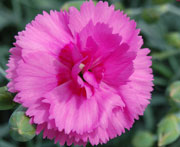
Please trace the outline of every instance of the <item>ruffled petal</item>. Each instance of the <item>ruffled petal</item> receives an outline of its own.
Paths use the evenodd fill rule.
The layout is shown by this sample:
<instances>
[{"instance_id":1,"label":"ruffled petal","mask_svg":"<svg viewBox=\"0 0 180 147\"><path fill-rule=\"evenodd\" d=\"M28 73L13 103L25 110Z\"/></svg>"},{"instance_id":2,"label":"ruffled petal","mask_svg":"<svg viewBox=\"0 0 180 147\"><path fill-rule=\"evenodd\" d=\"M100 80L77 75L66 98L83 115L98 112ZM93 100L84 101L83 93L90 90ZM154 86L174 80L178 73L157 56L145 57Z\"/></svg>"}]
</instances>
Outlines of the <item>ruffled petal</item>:
<instances>
[{"instance_id":1,"label":"ruffled petal","mask_svg":"<svg viewBox=\"0 0 180 147\"><path fill-rule=\"evenodd\" d=\"M7 78L11 80L8 84L7 86L9 91L14 93L17 92L17 91L14 86L15 86L15 79L17 76L17 70L16 72L19 63L21 60L21 48L20 48L17 46L10 49L10 51L11 53L10 58L7 65L9 68L6 70L7 74Z\"/></svg>"},{"instance_id":2,"label":"ruffled petal","mask_svg":"<svg viewBox=\"0 0 180 147\"><path fill-rule=\"evenodd\" d=\"M103 2L101 1L96 4L96 7L93 2L94 1L90 1L88 2L84 2L82 6L81 5L80 13L76 8L72 7L71 7L69 11L70 11L69 22L71 23L69 24L71 31L74 33L72 34L79 33L91 20L95 26L97 22L98 23L105 23L105 25L110 18L114 10L114 6L113 5L109 7L107 2Z\"/></svg>"},{"instance_id":3,"label":"ruffled petal","mask_svg":"<svg viewBox=\"0 0 180 147\"><path fill-rule=\"evenodd\" d=\"M129 47L127 44L123 43L118 47L117 48L111 55L104 60L103 64L105 69L103 81L110 85L111 85L117 88L121 85L122 85L126 84L129 80L130 75L134 72L133 62L134 58L135 60L136 54L135 52L127 52L129 51Z\"/></svg>"},{"instance_id":4,"label":"ruffled petal","mask_svg":"<svg viewBox=\"0 0 180 147\"><path fill-rule=\"evenodd\" d=\"M66 134L71 133L69 132L74 131L80 134L91 131L97 126L99 116L98 107L96 100L92 98L90 99L85 99L87 98L80 95L74 90L76 89L73 83L72 82L68 82L63 84L56 88L52 91L47 94L46 97L51 105L50 110L50 118L55 120L56 125L59 131L61 131L64 129Z\"/></svg>"},{"instance_id":5,"label":"ruffled petal","mask_svg":"<svg viewBox=\"0 0 180 147\"><path fill-rule=\"evenodd\" d=\"M134 61L134 73L130 76L129 80L131 80L125 85L121 86L119 91L126 105L127 110L128 108L128 113L132 119L134 119L132 118L138 119L138 115L143 115L143 113L146 107L149 103L149 99L151 98L151 93L149 93L153 90L152 86L153 86L152 80L153 80L152 70L150 67L152 63L151 61L151 57L146 55L149 53L149 49L142 49L138 51L136 59Z\"/></svg>"},{"instance_id":6,"label":"ruffled petal","mask_svg":"<svg viewBox=\"0 0 180 147\"><path fill-rule=\"evenodd\" d=\"M140 29L136 29L136 22L134 20L130 20L130 18L125 14L123 14L123 11L120 11L118 10L113 12L109 20L108 21L108 25L113 28L113 33L115 33L119 34L122 38L122 42L127 43L129 46L129 51L138 51L142 45L143 43L142 37L140 36L139 35Z\"/></svg>"},{"instance_id":7,"label":"ruffled petal","mask_svg":"<svg viewBox=\"0 0 180 147\"><path fill-rule=\"evenodd\" d=\"M26 55L21 62L16 70L18 76L15 79L16 83L15 84L15 89L20 92L16 95L21 98L21 102L22 101L24 106L29 106L44 95L46 93L58 86L59 83L63 83L61 81L63 80L59 79L59 75L61 75L61 78L65 81L70 79L70 71L63 65L58 62L55 57L52 56L44 52L37 52L35 53ZM28 101L26 100L29 99Z\"/></svg>"},{"instance_id":8,"label":"ruffled petal","mask_svg":"<svg viewBox=\"0 0 180 147\"><path fill-rule=\"evenodd\" d=\"M50 105L48 104L43 102L43 98L40 99L33 104L34 105L29 106L29 107L26 112L26 115L32 118L33 118L32 121L32 123L39 124L44 124L42 123L47 122L49 121L48 117L49 119L49 110L48 112Z\"/></svg>"},{"instance_id":9,"label":"ruffled petal","mask_svg":"<svg viewBox=\"0 0 180 147\"><path fill-rule=\"evenodd\" d=\"M17 44L23 49L22 51L22 55L25 56L26 54L38 51L43 51L57 56L60 51L60 49L72 40L72 36L70 31L68 27L68 15L64 12L51 11L50 14L43 12L43 15L38 15L31 23L26 26L26 29L23 36L19 36L19 41L18 39Z\"/></svg>"}]
</instances>

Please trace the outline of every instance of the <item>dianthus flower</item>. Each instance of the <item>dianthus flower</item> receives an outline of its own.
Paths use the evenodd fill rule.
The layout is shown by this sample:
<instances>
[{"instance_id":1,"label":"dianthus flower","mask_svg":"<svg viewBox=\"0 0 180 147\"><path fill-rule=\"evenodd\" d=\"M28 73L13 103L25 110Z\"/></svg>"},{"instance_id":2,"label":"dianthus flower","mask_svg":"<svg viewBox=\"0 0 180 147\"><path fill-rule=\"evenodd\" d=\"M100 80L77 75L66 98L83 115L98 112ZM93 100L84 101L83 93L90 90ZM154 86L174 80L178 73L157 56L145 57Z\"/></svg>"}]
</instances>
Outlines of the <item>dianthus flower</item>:
<instances>
[{"instance_id":1,"label":"dianthus flower","mask_svg":"<svg viewBox=\"0 0 180 147\"><path fill-rule=\"evenodd\" d=\"M136 23L120 11L115 11L113 5L108 7L108 3L100 1L96 5L91 1L87 1L82 4L80 11L73 7L70 8L68 12L64 11L50 11L50 14L44 12L27 25L24 31L20 32L16 37L16 41L10 51L11 54L8 65L7 76L10 80L8 87L10 92L17 93L14 100L27 108L26 115L30 117L31 123L37 126L36 131L38 135L43 130L43 138L55 139L55 143L71 145L73 143L76 145L85 145L89 142L93 145L105 143L109 140L125 132L125 129L131 129L135 119L142 115L151 97L153 74L152 76L151 61L151 57L147 56L150 51L147 49L141 49L143 42L142 38L139 34L140 30L136 28Z\"/></svg>"}]
</instances>

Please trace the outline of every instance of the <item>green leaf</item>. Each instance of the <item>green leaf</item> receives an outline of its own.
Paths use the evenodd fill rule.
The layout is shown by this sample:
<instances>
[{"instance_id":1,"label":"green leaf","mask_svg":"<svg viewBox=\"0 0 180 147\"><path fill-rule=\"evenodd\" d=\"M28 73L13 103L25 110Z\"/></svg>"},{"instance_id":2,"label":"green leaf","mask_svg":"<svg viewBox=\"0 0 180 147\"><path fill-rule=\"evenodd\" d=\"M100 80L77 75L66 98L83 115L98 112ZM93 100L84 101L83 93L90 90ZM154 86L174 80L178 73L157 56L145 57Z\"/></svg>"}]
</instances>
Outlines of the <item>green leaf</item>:
<instances>
[{"instance_id":1,"label":"green leaf","mask_svg":"<svg viewBox=\"0 0 180 147\"><path fill-rule=\"evenodd\" d=\"M163 4L168 3L174 1L172 0L152 0L154 4Z\"/></svg>"},{"instance_id":2,"label":"green leaf","mask_svg":"<svg viewBox=\"0 0 180 147\"><path fill-rule=\"evenodd\" d=\"M136 133L132 141L133 146L136 147L152 147L155 141L155 137L150 132L146 131L140 131Z\"/></svg>"},{"instance_id":3,"label":"green leaf","mask_svg":"<svg viewBox=\"0 0 180 147\"><path fill-rule=\"evenodd\" d=\"M168 45L167 44L164 39L164 36L167 31L166 25L165 27L161 22L158 21L157 23L149 24L145 23L144 21L140 20L138 24L138 27L141 28L141 34L142 32L147 39L146 44L153 48L161 50L167 50L172 47Z\"/></svg>"},{"instance_id":4,"label":"green leaf","mask_svg":"<svg viewBox=\"0 0 180 147\"><path fill-rule=\"evenodd\" d=\"M31 140L33 137L34 139L35 133L35 126L30 124L30 122L29 124L30 118L25 115L25 108L24 108L21 106L19 106L13 113L10 118L9 122L10 134L13 139L17 141L24 142Z\"/></svg>"},{"instance_id":5,"label":"green leaf","mask_svg":"<svg viewBox=\"0 0 180 147\"><path fill-rule=\"evenodd\" d=\"M163 60L168 58L179 54L180 56L180 50L170 49L172 50L168 50L161 52L156 52L152 53L152 59L155 60Z\"/></svg>"},{"instance_id":6,"label":"green leaf","mask_svg":"<svg viewBox=\"0 0 180 147\"><path fill-rule=\"evenodd\" d=\"M126 9L123 11L127 14L129 14L127 15L133 17L141 15L142 11L142 8L138 8L132 9L134 8L128 8L130 9Z\"/></svg>"},{"instance_id":7,"label":"green leaf","mask_svg":"<svg viewBox=\"0 0 180 147\"><path fill-rule=\"evenodd\" d=\"M151 106L149 105L146 109L144 113L144 116L143 116L145 124L146 129L151 130L154 128L154 118Z\"/></svg>"},{"instance_id":8,"label":"green leaf","mask_svg":"<svg viewBox=\"0 0 180 147\"><path fill-rule=\"evenodd\" d=\"M115 9L125 10L123 9L125 9L124 6L121 2L117 1L118 2L113 3L115 7Z\"/></svg>"},{"instance_id":9,"label":"green leaf","mask_svg":"<svg viewBox=\"0 0 180 147\"><path fill-rule=\"evenodd\" d=\"M67 2L63 5L62 5L61 9L63 10L67 10L68 12L69 7L73 7L71 6L75 7L80 10L81 5L86 1L80 0L78 1L71 1ZM94 1L94 5L95 4L98 2Z\"/></svg>"},{"instance_id":10,"label":"green leaf","mask_svg":"<svg viewBox=\"0 0 180 147\"><path fill-rule=\"evenodd\" d=\"M169 12L177 16L180 16L180 12L179 14L180 10L179 7L173 6L175 5L168 4L167 6L168 12Z\"/></svg>"},{"instance_id":11,"label":"green leaf","mask_svg":"<svg viewBox=\"0 0 180 147\"><path fill-rule=\"evenodd\" d=\"M154 94L153 92L152 96L151 103L150 105L155 106L162 105L166 105L167 104L167 100L164 95L165 94Z\"/></svg>"},{"instance_id":12,"label":"green leaf","mask_svg":"<svg viewBox=\"0 0 180 147\"><path fill-rule=\"evenodd\" d=\"M156 76L155 78L154 76L154 82L153 80L154 85L165 86L167 86L168 82L166 79Z\"/></svg>"},{"instance_id":13,"label":"green leaf","mask_svg":"<svg viewBox=\"0 0 180 147\"><path fill-rule=\"evenodd\" d=\"M6 65L8 61L9 55L11 53L8 52L10 48L9 46L5 45L0 45L0 75L1 75L5 78L6 78L6 74L5 69L8 67Z\"/></svg>"},{"instance_id":14,"label":"green leaf","mask_svg":"<svg viewBox=\"0 0 180 147\"><path fill-rule=\"evenodd\" d=\"M179 60L180 59L178 59L174 56L170 56L168 59L169 64L171 67L174 73L176 73L174 74L173 75L173 76L170 78L173 79L171 78L175 76L174 75L176 74L177 74L178 70L176 69L179 69L179 62L178 64ZM178 51L176 55L178 55L179 54L180 56L180 50L178 50L179 52Z\"/></svg>"},{"instance_id":15,"label":"green leaf","mask_svg":"<svg viewBox=\"0 0 180 147\"><path fill-rule=\"evenodd\" d=\"M59 10L59 8L62 2L60 0L56 1L58 0L32 0L29 2L33 2L28 5L32 7L33 6L37 9L47 10L51 10L54 9ZM22 3L28 4L28 1L30 0L21 0Z\"/></svg>"},{"instance_id":16,"label":"green leaf","mask_svg":"<svg viewBox=\"0 0 180 147\"><path fill-rule=\"evenodd\" d=\"M1 125L0 128L0 138L1 138L9 133L8 132L9 129L7 124L3 125Z\"/></svg>"},{"instance_id":17,"label":"green leaf","mask_svg":"<svg viewBox=\"0 0 180 147\"><path fill-rule=\"evenodd\" d=\"M71 1L67 2L63 5L62 5L61 9L63 10L67 10L68 12L69 7L72 7L73 6L80 10L80 7L84 1Z\"/></svg>"},{"instance_id":18,"label":"green leaf","mask_svg":"<svg viewBox=\"0 0 180 147\"><path fill-rule=\"evenodd\" d=\"M0 87L0 110L6 110L11 109L15 107L16 103L13 102L13 97L11 93L7 91L7 88L5 87Z\"/></svg>"},{"instance_id":19,"label":"green leaf","mask_svg":"<svg viewBox=\"0 0 180 147\"><path fill-rule=\"evenodd\" d=\"M162 119L158 125L158 146L162 146L167 145L177 140L177 139L180 135L180 132L178 123L178 119L175 115L171 114L172 115L169 115Z\"/></svg>"},{"instance_id":20,"label":"green leaf","mask_svg":"<svg viewBox=\"0 0 180 147\"><path fill-rule=\"evenodd\" d=\"M3 6L3 4L2 6L0 2L0 9L1 7L0 12L0 30L7 26L7 25L11 24L15 22L15 19L14 19L12 11L11 11Z\"/></svg>"},{"instance_id":21,"label":"green leaf","mask_svg":"<svg viewBox=\"0 0 180 147\"><path fill-rule=\"evenodd\" d=\"M4 69L0 66L0 74L4 77L6 78L6 73Z\"/></svg>"},{"instance_id":22,"label":"green leaf","mask_svg":"<svg viewBox=\"0 0 180 147\"><path fill-rule=\"evenodd\" d=\"M167 78L171 78L171 77L173 74L169 67L166 65L160 62L156 62L154 61L152 65L153 70L157 72L163 76Z\"/></svg>"},{"instance_id":23,"label":"green leaf","mask_svg":"<svg viewBox=\"0 0 180 147\"><path fill-rule=\"evenodd\" d=\"M148 23L153 23L159 20L161 13L160 15L159 9L155 8L144 8L143 12L142 10L142 15L141 15L144 20Z\"/></svg>"}]
</instances>

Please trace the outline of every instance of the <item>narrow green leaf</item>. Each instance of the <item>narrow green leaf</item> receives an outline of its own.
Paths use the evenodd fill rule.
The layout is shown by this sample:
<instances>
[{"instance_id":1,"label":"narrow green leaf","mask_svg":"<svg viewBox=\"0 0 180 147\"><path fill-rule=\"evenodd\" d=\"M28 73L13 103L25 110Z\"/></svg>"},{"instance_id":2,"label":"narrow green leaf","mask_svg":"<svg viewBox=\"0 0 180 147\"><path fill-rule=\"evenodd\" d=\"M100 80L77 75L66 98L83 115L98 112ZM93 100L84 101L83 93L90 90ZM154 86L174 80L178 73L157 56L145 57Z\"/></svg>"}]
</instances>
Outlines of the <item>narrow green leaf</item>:
<instances>
[{"instance_id":1,"label":"narrow green leaf","mask_svg":"<svg viewBox=\"0 0 180 147\"><path fill-rule=\"evenodd\" d=\"M59 8L62 2L61 0L33 0L29 1L31 2L33 3L29 5L32 6L33 4L36 9L49 10L54 9L59 10ZM22 0L21 1L23 4L25 1L27 5L29 3L26 1L28 1L30 0Z\"/></svg>"},{"instance_id":2,"label":"narrow green leaf","mask_svg":"<svg viewBox=\"0 0 180 147\"><path fill-rule=\"evenodd\" d=\"M6 141L2 140L0 140L0 147L16 147L16 146Z\"/></svg>"},{"instance_id":3,"label":"narrow green leaf","mask_svg":"<svg viewBox=\"0 0 180 147\"><path fill-rule=\"evenodd\" d=\"M179 55L178 54L180 55L180 50L176 50L172 49L171 50L167 50L162 52L157 53L157 52L152 53L152 59L155 60L162 60L166 59L175 55Z\"/></svg>"},{"instance_id":4,"label":"narrow green leaf","mask_svg":"<svg viewBox=\"0 0 180 147\"><path fill-rule=\"evenodd\" d=\"M154 61L152 65L153 70L156 71L163 76L167 78L171 78L171 77L173 74L170 68L166 65L160 62L156 62Z\"/></svg>"},{"instance_id":5,"label":"narrow green leaf","mask_svg":"<svg viewBox=\"0 0 180 147\"><path fill-rule=\"evenodd\" d=\"M154 118L151 106L149 105L146 109L144 113L144 116L143 116L146 128L146 129L151 130L154 128Z\"/></svg>"},{"instance_id":6,"label":"narrow green leaf","mask_svg":"<svg viewBox=\"0 0 180 147\"><path fill-rule=\"evenodd\" d=\"M173 5L169 4L167 8L168 8L168 12L169 12L178 16L180 16L180 8Z\"/></svg>"},{"instance_id":7,"label":"narrow green leaf","mask_svg":"<svg viewBox=\"0 0 180 147\"><path fill-rule=\"evenodd\" d=\"M177 73L179 71L176 69L179 69L179 62L178 64L179 59L178 59L174 56L170 56L168 59L170 65L174 73ZM179 56L180 54L180 49L179 51ZM178 55L177 53L176 55ZM172 79L172 78L171 77L171 79Z\"/></svg>"},{"instance_id":8,"label":"narrow green leaf","mask_svg":"<svg viewBox=\"0 0 180 147\"><path fill-rule=\"evenodd\" d=\"M0 9L1 7L0 12L0 30L7 26L7 25L12 24L16 21L15 20L13 16L13 12L8 9L5 7L0 3Z\"/></svg>"},{"instance_id":9,"label":"narrow green leaf","mask_svg":"<svg viewBox=\"0 0 180 147\"><path fill-rule=\"evenodd\" d=\"M5 77L6 77L6 73L2 67L0 65L0 74L4 76Z\"/></svg>"},{"instance_id":10,"label":"narrow green leaf","mask_svg":"<svg viewBox=\"0 0 180 147\"><path fill-rule=\"evenodd\" d=\"M155 77L154 78L154 82L153 80L154 85L165 86L169 85L168 84L168 81L165 79L157 76Z\"/></svg>"},{"instance_id":11,"label":"narrow green leaf","mask_svg":"<svg viewBox=\"0 0 180 147\"><path fill-rule=\"evenodd\" d=\"M134 9L132 8L128 8L130 9L125 9L125 13L129 15L128 16L134 17L138 15L138 16L141 15L142 12L142 8L138 8Z\"/></svg>"},{"instance_id":12,"label":"narrow green leaf","mask_svg":"<svg viewBox=\"0 0 180 147\"><path fill-rule=\"evenodd\" d=\"M163 4L168 3L174 1L172 0L152 0L154 4Z\"/></svg>"},{"instance_id":13,"label":"narrow green leaf","mask_svg":"<svg viewBox=\"0 0 180 147\"><path fill-rule=\"evenodd\" d=\"M152 106L165 105L167 104L167 100L163 94L154 94L152 95L151 104Z\"/></svg>"},{"instance_id":14,"label":"narrow green leaf","mask_svg":"<svg viewBox=\"0 0 180 147\"><path fill-rule=\"evenodd\" d=\"M8 134L8 131L9 129L7 124L3 125L1 125L0 128L0 138L1 138Z\"/></svg>"}]
</instances>

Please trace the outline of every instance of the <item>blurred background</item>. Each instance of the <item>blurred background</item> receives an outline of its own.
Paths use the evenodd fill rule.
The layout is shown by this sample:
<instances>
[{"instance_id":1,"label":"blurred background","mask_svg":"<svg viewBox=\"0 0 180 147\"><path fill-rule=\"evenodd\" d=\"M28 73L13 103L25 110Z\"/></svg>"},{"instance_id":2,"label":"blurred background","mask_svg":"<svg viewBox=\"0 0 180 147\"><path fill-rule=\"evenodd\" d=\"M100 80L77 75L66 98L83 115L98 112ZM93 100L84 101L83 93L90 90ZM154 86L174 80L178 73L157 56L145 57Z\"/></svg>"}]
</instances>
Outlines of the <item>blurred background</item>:
<instances>
[{"instance_id":1,"label":"blurred background","mask_svg":"<svg viewBox=\"0 0 180 147\"><path fill-rule=\"evenodd\" d=\"M135 19L143 37L144 41L143 47L151 49L151 52L153 64L152 66L155 79L154 82L154 90L152 94L152 98L151 103L146 110L144 114L134 125L130 131L127 130L125 134L110 141L104 145L98 145L105 147L109 146L114 147L154 147L159 146L180 147L180 82L177 81L180 80L180 2L173 0L108 0L109 4L114 4L116 9L123 10L131 19ZM12 46L13 42L15 42L14 36L20 31L24 29L26 24L30 22L37 14L42 13L43 10L48 11L52 9L57 10L64 9L68 9L69 6L75 6L79 8L83 1L53 0L0 0L0 86L5 86L8 81L5 77L5 72L9 54L8 51ZM53 141L42 139L42 135L37 136L32 140L23 143L15 141L9 136L8 122L13 110L7 110L9 111L2 110L0 113L0 147L59 147L59 144L54 144ZM89 143L88 146L92 146Z\"/></svg>"}]
</instances>

